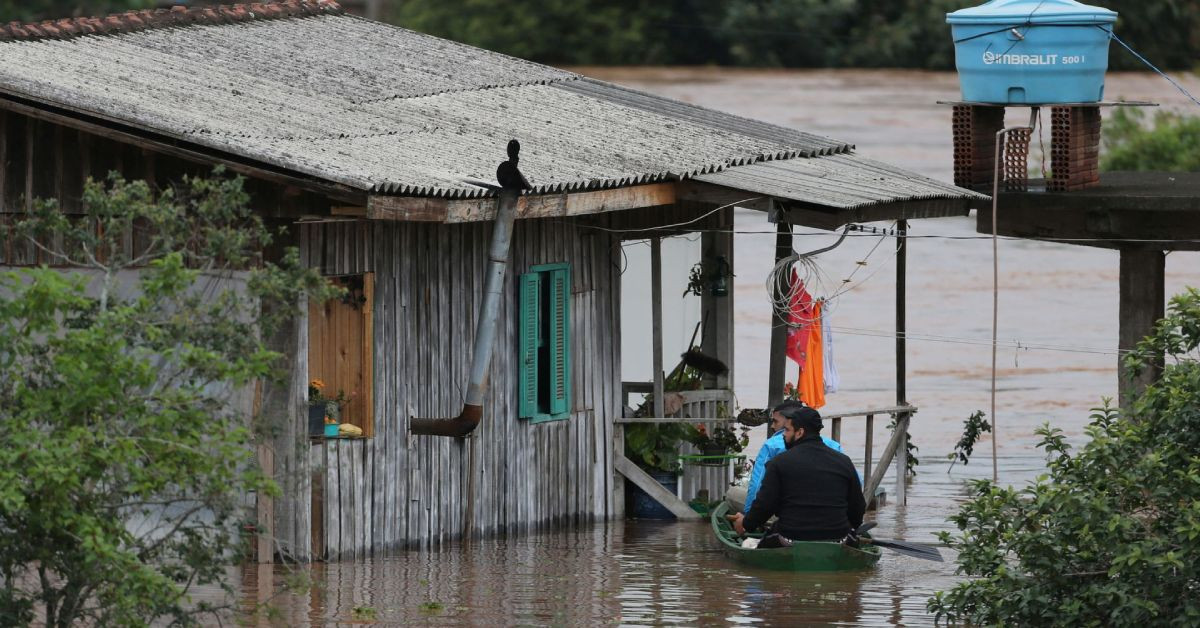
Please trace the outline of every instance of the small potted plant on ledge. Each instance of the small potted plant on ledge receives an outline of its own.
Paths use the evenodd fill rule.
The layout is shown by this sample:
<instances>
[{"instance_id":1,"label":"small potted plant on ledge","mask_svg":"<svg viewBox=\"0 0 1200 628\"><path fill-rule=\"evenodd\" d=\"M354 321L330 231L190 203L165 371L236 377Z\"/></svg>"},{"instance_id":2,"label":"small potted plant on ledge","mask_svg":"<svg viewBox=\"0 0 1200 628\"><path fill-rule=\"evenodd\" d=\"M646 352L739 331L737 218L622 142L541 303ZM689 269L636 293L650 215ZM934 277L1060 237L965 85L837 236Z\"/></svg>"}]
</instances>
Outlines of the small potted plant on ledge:
<instances>
[{"instance_id":1,"label":"small potted plant on ledge","mask_svg":"<svg viewBox=\"0 0 1200 628\"><path fill-rule=\"evenodd\" d=\"M341 407L347 400L343 392L339 391L335 397L329 397L324 394L325 383L319 379L313 379L309 385L309 432L311 437L337 437Z\"/></svg>"}]
</instances>

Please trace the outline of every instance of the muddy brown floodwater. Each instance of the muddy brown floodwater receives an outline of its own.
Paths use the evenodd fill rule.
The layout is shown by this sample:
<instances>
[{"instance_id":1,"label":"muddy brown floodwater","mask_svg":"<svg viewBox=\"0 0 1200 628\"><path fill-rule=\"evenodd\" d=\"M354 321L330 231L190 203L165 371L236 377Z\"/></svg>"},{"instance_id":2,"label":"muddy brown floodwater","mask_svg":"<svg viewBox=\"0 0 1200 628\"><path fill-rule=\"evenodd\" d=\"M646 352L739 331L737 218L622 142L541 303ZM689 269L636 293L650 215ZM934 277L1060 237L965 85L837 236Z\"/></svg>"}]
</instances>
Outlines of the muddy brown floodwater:
<instances>
[{"instance_id":1,"label":"muddy brown floodwater","mask_svg":"<svg viewBox=\"0 0 1200 628\"><path fill-rule=\"evenodd\" d=\"M244 609L270 597L280 613L273 624L320 625L368 620L354 608L370 608L377 623L416 625L926 625L934 621L924 610L927 597L958 582L952 562L932 563L887 553L876 568L862 573L805 575L763 572L735 566L721 556L705 524L615 522L427 551L404 552L367 561L315 565L312 573L321 586L301 596L279 591L284 572L256 566L230 575L240 586ZM1101 249L1023 241L1000 242L1000 328L1001 350L997 402L1000 481L1020 486L1043 470L1033 429L1048 420L1078 439L1091 408L1116 392L1117 253ZM890 503L876 513L878 537L930 542L965 496L965 478L991 476L990 441L982 440L971 463L948 472L947 458L969 413L988 408L990 388L991 244L974 232L974 217L913 221L908 259L908 400L920 408L911 429L921 460L905 506ZM898 71L765 71L709 69L586 69L585 74L694 103L854 142L862 154L946 181L952 176L949 110L934 103L958 98L954 74ZM828 398L827 412L884 406L894 403L894 241L857 236L819 259L822 271L831 287L850 276L852 289L836 298L831 313L842 389ZM772 264L773 232L761 214L741 210L737 216L736 271L737 323L736 388L741 406L763 405L770 317L762 282ZM1188 101L1156 75L1110 73L1106 89L1109 97L1155 101L1172 110L1184 110ZM1175 252L1167 257L1167 294L1200 284L1200 255ZM814 249L833 242L828 233L798 228L797 249ZM863 430L847 423L842 443L857 462L862 460ZM1200 94L1200 80L1183 76L1183 85ZM755 432L749 451L756 452L763 435ZM874 442L885 443L881 425Z\"/></svg>"}]
</instances>

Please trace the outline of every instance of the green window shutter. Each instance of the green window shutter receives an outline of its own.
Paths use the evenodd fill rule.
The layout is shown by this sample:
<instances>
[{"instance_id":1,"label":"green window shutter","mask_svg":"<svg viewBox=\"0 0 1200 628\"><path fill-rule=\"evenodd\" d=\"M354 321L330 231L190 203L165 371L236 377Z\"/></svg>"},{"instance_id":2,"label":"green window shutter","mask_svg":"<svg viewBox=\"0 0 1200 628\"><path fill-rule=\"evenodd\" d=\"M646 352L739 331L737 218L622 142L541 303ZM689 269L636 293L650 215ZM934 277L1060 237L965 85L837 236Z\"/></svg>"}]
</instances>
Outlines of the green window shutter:
<instances>
[{"instance_id":1,"label":"green window shutter","mask_svg":"<svg viewBox=\"0 0 1200 628\"><path fill-rule=\"evenodd\" d=\"M519 418L530 418L538 415L538 389L539 369L538 358L540 319L539 295L541 280L541 273L530 273L520 276L520 326L519 341L520 345L519 384Z\"/></svg>"},{"instance_id":2,"label":"green window shutter","mask_svg":"<svg viewBox=\"0 0 1200 628\"><path fill-rule=\"evenodd\" d=\"M564 415L570 412L570 390L571 384L570 361L570 300L571 284L569 267L554 269L547 273L550 286L549 313L549 353L550 415Z\"/></svg>"}]
</instances>

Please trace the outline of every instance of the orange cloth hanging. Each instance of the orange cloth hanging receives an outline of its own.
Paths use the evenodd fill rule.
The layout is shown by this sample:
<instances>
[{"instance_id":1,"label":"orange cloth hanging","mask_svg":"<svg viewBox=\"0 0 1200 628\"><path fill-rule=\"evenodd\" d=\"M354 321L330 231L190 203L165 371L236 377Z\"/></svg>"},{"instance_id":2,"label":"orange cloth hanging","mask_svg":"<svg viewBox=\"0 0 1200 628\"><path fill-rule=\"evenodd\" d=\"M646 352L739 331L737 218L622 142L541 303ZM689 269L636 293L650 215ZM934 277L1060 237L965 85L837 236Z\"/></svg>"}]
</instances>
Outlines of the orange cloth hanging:
<instances>
[{"instance_id":1,"label":"orange cloth hanging","mask_svg":"<svg viewBox=\"0 0 1200 628\"><path fill-rule=\"evenodd\" d=\"M806 360L801 369L797 385L800 400L813 408L819 408L825 405L824 366L822 344L822 331L820 321L823 302L817 301L812 304L813 315L812 324L808 325L807 347L805 353Z\"/></svg>"}]
</instances>

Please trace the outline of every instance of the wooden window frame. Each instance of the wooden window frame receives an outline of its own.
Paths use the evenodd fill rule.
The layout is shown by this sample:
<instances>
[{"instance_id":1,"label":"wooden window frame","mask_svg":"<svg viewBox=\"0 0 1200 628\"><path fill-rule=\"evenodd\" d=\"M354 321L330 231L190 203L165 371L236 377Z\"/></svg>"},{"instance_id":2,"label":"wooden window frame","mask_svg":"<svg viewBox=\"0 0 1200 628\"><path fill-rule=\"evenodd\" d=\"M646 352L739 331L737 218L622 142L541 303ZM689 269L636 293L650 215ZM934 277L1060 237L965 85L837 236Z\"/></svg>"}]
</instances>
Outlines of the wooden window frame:
<instances>
[{"instance_id":1,"label":"wooden window frame","mask_svg":"<svg viewBox=\"0 0 1200 628\"><path fill-rule=\"evenodd\" d=\"M361 311L363 335L361 351L362 388L359 399L352 402L361 407L362 421L348 421L353 425L358 425L363 431L363 438L371 438L375 436L373 397L373 319L374 293L374 272L333 274L323 276L328 280L343 280L347 278L362 277L363 298ZM330 396L336 395L338 390L335 378L322 377L322 373L314 371L314 356L320 349L314 340L317 335L315 316L316 308L324 307L324 303L310 301L309 306L308 337L308 381L319 378L324 379L326 383L326 394Z\"/></svg>"},{"instance_id":2,"label":"wooden window frame","mask_svg":"<svg viewBox=\"0 0 1200 628\"><path fill-rule=\"evenodd\" d=\"M569 262L533 266L519 278L520 296L518 303L519 327L519 389L518 418L534 423L569 419L572 412L571 343L571 275Z\"/></svg>"}]
</instances>

